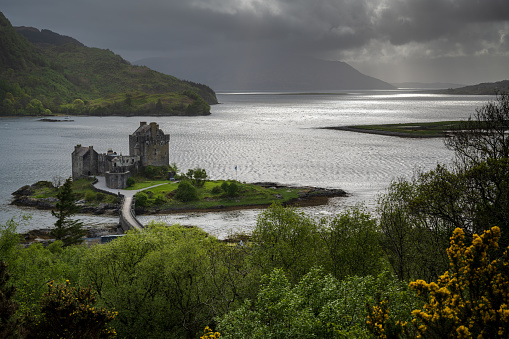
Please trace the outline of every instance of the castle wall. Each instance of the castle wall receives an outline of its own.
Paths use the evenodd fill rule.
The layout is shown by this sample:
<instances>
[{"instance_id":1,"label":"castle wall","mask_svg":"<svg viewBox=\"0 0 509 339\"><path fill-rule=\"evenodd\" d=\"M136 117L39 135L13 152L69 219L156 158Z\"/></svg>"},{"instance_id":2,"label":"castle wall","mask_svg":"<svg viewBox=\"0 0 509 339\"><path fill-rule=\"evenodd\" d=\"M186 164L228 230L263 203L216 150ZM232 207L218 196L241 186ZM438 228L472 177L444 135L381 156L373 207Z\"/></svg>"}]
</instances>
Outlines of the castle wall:
<instances>
[{"instance_id":1,"label":"castle wall","mask_svg":"<svg viewBox=\"0 0 509 339\"><path fill-rule=\"evenodd\" d=\"M106 183L107 187L117 189L123 189L127 187L127 180L131 175L132 174L128 171L126 172L118 172L120 173L106 172L105 175Z\"/></svg>"},{"instance_id":2,"label":"castle wall","mask_svg":"<svg viewBox=\"0 0 509 339\"><path fill-rule=\"evenodd\" d=\"M93 148L93 146L85 147L81 147L81 145L77 145L71 157L72 159L72 175L73 179L77 179L97 175L99 174L98 169L98 154Z\"/></svg>"},{"instance_id":3,"label":"castle wall","mask_svg":"<svg viewBox=\"0 0 509 339\"><path fill-rule=\"evenodd\" d=\"M159 125L153 122L148 125L144 122L141 122L139 128L133 134L129 136L129 150L131 156L140 156L141 160L141 166L165 166L169 165L169 144L170 136L165 134L159 127Z\"/></svg>"}]
</instances>

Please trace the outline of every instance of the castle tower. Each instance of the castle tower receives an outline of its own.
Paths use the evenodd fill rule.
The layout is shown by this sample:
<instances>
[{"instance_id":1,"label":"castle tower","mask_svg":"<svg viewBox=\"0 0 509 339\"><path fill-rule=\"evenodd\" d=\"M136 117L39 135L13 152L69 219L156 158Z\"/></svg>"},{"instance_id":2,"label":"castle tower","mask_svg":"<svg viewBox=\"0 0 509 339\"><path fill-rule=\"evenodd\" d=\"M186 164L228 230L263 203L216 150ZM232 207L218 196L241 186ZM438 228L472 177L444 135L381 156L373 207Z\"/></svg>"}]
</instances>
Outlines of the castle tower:
<instances>
[{"instance_id":1,"label":"castle tower","mask_svg":"<svg viewBox=\"0 0 509 339\"><path fill-rule=\"evenodd\" d=\"M129 148L130 156L140 156L142 167L149 166L162 166L169 165L169 144L170 136L165 134L159 127L158 123L151 122L148 126L146 122L140 122L140 125L136 131L129 136Z\"/></svg>"}]
</instances>

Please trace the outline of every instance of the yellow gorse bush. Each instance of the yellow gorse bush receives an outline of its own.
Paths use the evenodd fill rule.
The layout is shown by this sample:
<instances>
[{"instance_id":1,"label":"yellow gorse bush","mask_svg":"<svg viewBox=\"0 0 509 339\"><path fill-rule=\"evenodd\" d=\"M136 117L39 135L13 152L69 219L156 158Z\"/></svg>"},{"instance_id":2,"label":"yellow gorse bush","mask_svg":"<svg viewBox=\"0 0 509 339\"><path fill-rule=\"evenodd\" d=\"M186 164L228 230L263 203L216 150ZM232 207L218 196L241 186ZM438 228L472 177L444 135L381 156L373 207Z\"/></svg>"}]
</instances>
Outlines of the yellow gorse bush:
<instances>
[{"instance_id":1,"label":"yellow gorse bush","mask_svg":"<svg viewBox=\"0 0 509 339\"><path fill-rule=\"evenodd\" d=\"M220 338L221 334L218 332L213 332L210 328L209 326L206 326L204 330L204 335L199 338L202 339L216 339Z\"/></svg>"},{"instance_id":2,"label":"yellow gorse bush","mask_svg":"<svg viewBox=\"0 0 509 339\"><path fill-rule=\"evenodd\" d=\"M422 280L411 282L409 287L425 298L426 303L422 309L413 311L413 322L421 337L435 336L464 338L471 337L509 337L509 313L507 307L509 300L509 285L508 254L507 249L500 258L491 259L491 254L497 251L501 233L499 227L493 227L480 236L474 233L470 247L465 244L465 235L463 230L458 228L454 231L447 251L450 263L450 269L441 276L436 283L427 283Z\"/></svg>"},{"instance_id":3,"label":"yellow gorse bush","mask_svg":"<svg viewBox=\"0 0 509 339\"><path fill-rule=\"evenodd\" d=\"M509 337L509 256L507 248L503 254L499 256L498 242L501 235L500 227L493 227L481 235L473 234L471 246L465 243L465 232L459 228L454 230L447 253L449 258L449 270L439 277L438 281L428 283L423 280L417 280L409 284L410 289L414 290L426 302L422 308L412 311L414 335L410 335L408 324L403 323L397 336L401 337L405 336L423 338L505 338ZM369 312L367 323L369 330L379 338L387 338L386 332L391 323L387 321L389 311L383 301L378 305L372 306Z\"/></svg>"}]
</instances>

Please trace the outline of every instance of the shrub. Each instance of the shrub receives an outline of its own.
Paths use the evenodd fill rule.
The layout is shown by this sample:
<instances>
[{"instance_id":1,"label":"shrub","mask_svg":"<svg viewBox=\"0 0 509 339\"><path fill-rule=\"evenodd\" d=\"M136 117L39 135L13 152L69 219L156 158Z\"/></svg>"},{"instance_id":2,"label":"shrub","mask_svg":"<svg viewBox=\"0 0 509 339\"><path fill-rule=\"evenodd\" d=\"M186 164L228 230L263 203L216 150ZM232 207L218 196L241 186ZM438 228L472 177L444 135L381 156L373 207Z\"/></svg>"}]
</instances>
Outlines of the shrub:
<instances>
[{"instance_id":1,"label":"shrub","mask_svg":"<svg viewBox=\"0 0 509 339\"><path fill-rule=\"evenodd\" d=\"M212 194L216 194L216 195L221 193L222 191L221 187L218 185L219 186L214 186L211 191Z\"/></svg>"},{"instance_id":2,"label":"shrub","mask_svg":"<svg viewBox=\"0 0 509 339\"><path fill-rule=\"evenodd\" d=\"M135 182L134 178L130 177L129 177L126 182L127 186L127 187L131 187L135 185L136 182Z\"/></svg>"},{"instance_id":3,"label":"shrub","mask_svg":"<svg viewBox=\"0 0 509 339\"><path fill-rule=\"evenodd\" d=\"M183 181L179 183L179 184L175 194L175 198L183 202L187 202L194 201L198 200L198 194L196 189L190 182L186 181Z\"/></svg>"},{"instance_id":4,"label":"shrub","mask_svg":"<svg viewBox=\"0 0 509 339\"><path fill-rule=\"evenodd\" d=\"M146 193L142 192L139 192L135 194L135 203L136 207L144 207L147 205L148 201L148 197Z\"/></svg>"}]
</instances>

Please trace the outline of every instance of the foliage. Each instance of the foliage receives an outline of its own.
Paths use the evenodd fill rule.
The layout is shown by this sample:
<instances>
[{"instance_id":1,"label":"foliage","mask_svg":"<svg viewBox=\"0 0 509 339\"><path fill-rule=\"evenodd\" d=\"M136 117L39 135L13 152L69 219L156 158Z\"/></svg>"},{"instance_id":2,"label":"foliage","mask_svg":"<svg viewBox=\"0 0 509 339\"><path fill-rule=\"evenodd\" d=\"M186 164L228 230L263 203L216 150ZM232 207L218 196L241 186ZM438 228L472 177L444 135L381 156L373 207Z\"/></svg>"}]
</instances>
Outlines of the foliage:
<instances>
[{"instance_id":1,"label":"foliage","mask_svg":"<svg viewBox=\"0 0 509 339\"><path fill-rule=\"evenodd\" d=\"M468 245L465 233L461 228L457 228L453 233L447 253L449 258L449 270L440 276L437 281L428 283L423 280L419 279L410 283L409 287L421 298L424 303L421 307L412 311L412 328L407 319L390 316L391 307L383 300L373 307L368 317L368 323L373 334L380 338L388 338L390 333L395 337L403 336L407 337L436 338L486 338L507 337L509 329L509 312L508 308L509 294L507 287L509 283L509 273L508 264L509 254L507 249L500 255L501 250L498 245L501 235L500 228L493 227L480 235L474 234L470 245Z\"/></svg>"},{"instance_id":2,"label":"foliage","mask_svg":"<svg viewBox=\"0 0 509 339\"><path fill-rule=\"evenodd\" d=\"M129 232L123 237L107 244L91 248L87 253L82 270L82 282L94 285L103 304L118 311L118 316L113 324L120 336L134 337L193 338L212 322L217 310L225 308L223 296L236 294L224 282L228 273L232 274L234 270L224 271L220 266L211 266L211 253L220 253L227 250L224 245L207 236L204 232L194 228L190 229L178 226L165 227L160 225L152 224L145 228L143 232Z\"/></svg>"},{"instance_id":3,"label":"foliage","mask_svg":"<svg viewBox=\"0 0 509 339\"><path fill-rule=\"evenodd\" d=\"M221 184L221 189L225 192L226 196L231 197L238 195L239 187L239 185L234 181L226 181Z\"/></svg>"},{"instance_id":4,"label":"foliage","mask_svg":"<svg viewBox=\"0 0 509 339\"><path fill-rule=\"evenodd\" d=\"M0 111L4 114L46 114L51 111L69 114L84 114L103 115L107 114L138 115L148 114L185 115L210 114L210 104L217 103L216 95L209 87L187 81L182 81L174 77L153 71L146 67L134 66L109 50L88 47L76 42L59 45L51 43L39 44L37 48L14 30L7 19L2 14L0 18L1 41L0 62ZM29 104L33 100L38 100L41 104L36 106ZM194 93L190 96L184 93Z\"/></svg>"},{"instance_id":5,"label":"foliage","mask_svg":"<svg viewBox=\"0 0 509 339\"><path fill-rule=\"evenodd\" d=\"M59 337L68 338L113 338L116 334L114 329L108 327L108 323L112 321L116 316L116 312L101 308L96 307L96 298L91 286L85 287L72 287L68 280L65 284L55 284L52 282L48 282L48 290L43 296L40 303L40 316L29 317L30 321L27 325L28 337L35 338L55 338Z\"/></svg>"},{"instance_id":6,"label":"foliage","mask_svg":"<svg viewBox=\"0 0 509 339\"><path fill-rule=\"evenodd\" d=\"M146 207L148 204L148 195L144 192L137 192L134 197L135 199L135 203L136 207Z\"/></svg>"},{"instance_id":7,"label":"foliage","mask_svg":"<svg viewBox=\"0 0 509 339\"><path fill-rule=\"evenodd\" d=\"M449 337L453 336L464 337L483 337L487 338L506 337L509 333L509 293L507 288L509 284L508 253L507 249L501 257L494 255L498 250L498 242L501 236L499 227L493 227L480 236L474 235L470 247L465 242L465 235L461 228L456 229L451 239L451 245L448 250L450 269L443 274L436 283L430 283L420 280L410 283L410 287L427 302L422 309L413 311L415 325L420 335L424 337Z\"/></svg>"},{"instance_id":8,"label":"foliage","mask_svg":"<svg viewBox=\"0 0 509 339\"><path fill-rule=\"evenodd\" d=\"M0 260L9 260L16 256L16 254L19 245L23 237L17 232L17 228L20 221L16 221L13 217L4 224L0 224ZM30 218L29 216L22 216L21 221L26 220Z\"/></svg>"},{"instance_id":9,"label":"foliage","mask_svg":"<svg viewBox=\"0 0 509 339\"><path fill-rule=\"evenodd\" d=\"M392 298L398 303L401 314L408 314L414 305L414 300L408 290L394 278L389 275L358 277L350 277L344 280L340 281L318 268L313 268L293 287L282 270L276 269L269 275L264 276L261 288L254 301L246 300L242 306L219 319L218 329L223 338L288 338L292 337L307 338L347 338L351 337L364 338L370 337L365 322L367 311L363 305L374 302L374 295L378 294L386 298Z\"/></svg>"},{"instance_id":10,"label":"foliage","mask_svg":"<svg viewBox=\"0 0 509 339\"><path fill-rule=\"evenodd\" d=\"M411 181L401 180L391 183L386 194L379 196L377 211L379 216L381 245L387 256L389 262L398 278L405 280L420 278L436 279L440 273L447 268L447 259L445 251L447 247L447 240L455 225L450 223L450 219L444 219L429 213L430 205L439 205L454 201L439 196L439 192L447 190L449 194L454 194L452 189L447 189L439 184L429 185L425 179L434 173L432 172L418 175ZM436 178L443 178L439 173Z\"/></svg>"},{"instance_id":11,"label":"foliage","mask_svg":"<svg viewBox=\"0 0 509 339\"><path fill-rule=\"evenodd\" d=\"M13 299L15 292L15 287L8 284L9 278L10 280L10 275L7 271L7 265L4 261L0 261L0 337L5 338L9 338L14 336L18 322L14 317L15 313L18 308L17 303Z\"/></svg>"},{"instance_id":12,"label":"foliage","mask_svg":"<svg viewBox=\"0 0 509 339\"><path fill-rule=\"evenodd\" d=\"M361 205L345 210L345 211L331 219L323 219L321 222L321 236L324 242L328 259L325 265L334 276L339 279L355 275L360 276L371 275L375 275L383 270L384 260L383 252L381 248L377 223Z\"/></svg>"},{"instance_id":13,"label":"foliage","mask_svg":"<svg viewBox=\"0 0 509 339\"><path fill-rule=\"evenodd\" d=\"M80 274L80 263L84 254L88 249L84 246L70 246L64 247L62 241L56 241L50 245L45 247L39 243L33 244L25 248L18 247L16 251L16 256L8 262L12 278L11 280L17 291L15 297L20 307L18 314L33 313L37 313L37 303L41 298L45 291L45 286L48 281L64 282L66 280L73 282L77 282Z\"/></svg>"},{"instance_id":14,"label":"foliage","mask_svg":"<svg viewBox=\"0 0 509 339\"><path fill-rule=\"evenodd\" d=\"M199 199L197 190L196 189L189 181L184 181L180 182L176 191L175 192L175 198L183 202L188 202L195 201Z\"/></svg>"},{"instance_id":15,"label":"foliage","mask_svg":"<svg viewBox=\"0 0 509 339\"><path fill-rule=\"evenodd\" d=\"M208 176L205 169L197 167L197 168L193 169L189 169L186 174L187 179L196 187L203 187L203 186L208 179Z\"/></svg>"},{"instance_id":16,"label":"foliage","mask_svg":"<svg viewBox=\"0 0 509 339\"><path fill-rule=\"evenodd\" d=\"M56 210L52 210L52 215L57 218L54 229L50 233L57 240L62 240L65 246L79 243L83 240L81 238L86 235L86 231L81 227L83 226L81 222L71 218L81 209L75 203L75 197L72 188L72 178L68 178L61 188L60 186L57 196L59 201L56 204Z\"/></svg>"},{"instance_id":17,"label":"foliage","mask_svg":"<svg viewBox=\"0 0 509 339\"><path fill-rule=\"evenodd\" d=\"M253 251L252 256L253 263L259 266L265 274L272 272L274 268L279 268L289 275L292 282L296 282L314 266L319 263L322 257L319 231L316 223L306 215L290 207L286 208L278 204L274 204L264 211L258 216L257 223L251 238Z\"/></svg>"},{"instance_id":18,"label":"foliage","mask_svg":"<svg viewBox=\"0 0 509 339\"><path fill-rule=\"evenodd\" d=\"M126 182L127 186L128 187L129 187L133 186L136 182L134 178L130 177L129 177Z\"/></svg>"}]
</instances>

